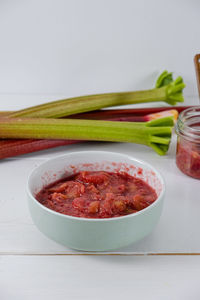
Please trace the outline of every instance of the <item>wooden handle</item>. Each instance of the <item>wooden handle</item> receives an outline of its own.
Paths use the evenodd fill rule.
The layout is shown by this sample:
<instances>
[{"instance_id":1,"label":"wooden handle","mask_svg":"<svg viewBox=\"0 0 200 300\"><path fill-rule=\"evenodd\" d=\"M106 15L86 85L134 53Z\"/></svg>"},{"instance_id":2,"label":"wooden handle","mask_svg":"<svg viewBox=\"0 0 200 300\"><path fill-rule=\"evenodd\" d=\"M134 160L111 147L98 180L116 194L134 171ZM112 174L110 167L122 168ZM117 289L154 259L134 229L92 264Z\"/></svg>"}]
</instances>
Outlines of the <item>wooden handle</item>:
<instances>
[{"instance_id":1,"label":"wooden handle","mask_svg":"<svg viewBox=\"0 0 200 300\"><path fill-rule=\"evenodd\" d=\"M199 95L200 97L200 54L196 54L194 58L194 61L196 73L197 83Z\"/></svg>"}]
</instances>

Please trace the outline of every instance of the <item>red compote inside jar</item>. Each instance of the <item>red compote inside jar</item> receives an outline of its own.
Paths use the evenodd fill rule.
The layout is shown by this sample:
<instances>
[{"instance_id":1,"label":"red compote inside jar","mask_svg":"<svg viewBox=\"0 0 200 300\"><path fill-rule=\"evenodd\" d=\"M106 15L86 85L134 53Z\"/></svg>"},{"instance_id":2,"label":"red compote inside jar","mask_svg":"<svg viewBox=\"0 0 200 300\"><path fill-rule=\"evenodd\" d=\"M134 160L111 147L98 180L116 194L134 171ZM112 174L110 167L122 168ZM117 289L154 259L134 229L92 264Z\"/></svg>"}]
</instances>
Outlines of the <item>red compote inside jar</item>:
<instances>
[{"instance_id":1,"label":"red compote inside jar","mask_svg":"<svg viewBox=\"0 0 200 300\"><path fill-rule=\"evenodd\" d=\"M183 111L179 116L176 126L176 132L178 136L177 140L177 144L176 163L179 169L184 173L190 176L195 178L200 179L200 105Z\"/></svg>"}]
</instances>

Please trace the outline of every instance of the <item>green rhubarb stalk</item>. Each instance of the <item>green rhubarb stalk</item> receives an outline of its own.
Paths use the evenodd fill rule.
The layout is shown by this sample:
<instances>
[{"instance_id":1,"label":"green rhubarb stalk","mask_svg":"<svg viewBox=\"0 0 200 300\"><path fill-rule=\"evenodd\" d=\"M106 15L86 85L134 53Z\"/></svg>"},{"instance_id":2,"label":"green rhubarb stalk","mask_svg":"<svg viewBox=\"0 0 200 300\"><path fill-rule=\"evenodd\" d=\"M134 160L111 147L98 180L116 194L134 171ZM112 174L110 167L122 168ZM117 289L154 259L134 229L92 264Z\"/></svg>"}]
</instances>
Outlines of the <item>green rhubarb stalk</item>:
<instances>
[{"instance_id":1,"label":"green rhubarb stalk","mask_svg":"<svg viewBox=\"0 0 200 300\"><path fill-rule=\"evenodd\" d=\"M9 114L9 117L13 117L50 118L58 118L75 114L96 110L107 107L131 104L154 102L164 101L171 105L174 105L178 102L184 102L182 91L185 86L181 77L179 77L174 81L172 77L172 73L167 73L169 72L165 71L157 78L156 87L153 89L140 91L126 92L112 93L91 95L72 98L55 101L21 110L13 113Z\"/></svg>"},{"instance_id":2,"label":"green rhubarb stalk","mask_svg":"<svg viewBox=\"0 0 200 300\"><path fill-rule=\"evenodd\" d=\"M18 138L25 139L23 138L40 139L64 139L87 140L103 141L122 142L129 142L146 145L152 147L158 154L163 155L167 152L170 142L173 124L173 118L169 117L164 118L142 123L140 122L120 122L104 121L90 120L68 119L50 119L34 118L30 119L24 118L0 118L0 138Z\"/></svg>"}]
</instances>

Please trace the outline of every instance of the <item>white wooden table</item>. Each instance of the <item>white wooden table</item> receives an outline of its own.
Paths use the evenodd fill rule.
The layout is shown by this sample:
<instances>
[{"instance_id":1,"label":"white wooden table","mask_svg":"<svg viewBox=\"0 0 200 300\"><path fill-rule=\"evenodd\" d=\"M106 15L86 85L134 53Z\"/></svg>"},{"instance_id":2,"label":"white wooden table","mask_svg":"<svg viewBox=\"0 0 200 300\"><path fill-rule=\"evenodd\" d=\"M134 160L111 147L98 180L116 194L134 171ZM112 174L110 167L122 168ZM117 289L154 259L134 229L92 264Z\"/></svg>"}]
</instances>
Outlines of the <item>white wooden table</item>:
<instances>
[{"instance_id":1,"label":"white wooden table","mask_svg":"<svg viewBox=\"0 0 200 300\"><path fill-rule=\"evenodd\" d=\"M174 137L168 155L161 158L150 149L140 145L113 143L87 143L80 145L63 146L56 149L48 150L4 160L0 162L0 300L55 299L122 299L166 299L173 300L200 299L200 188L199 181L183 175L177 168L175 164L175 136ZM128 247L111 252L103 253L94 253L78 252L64 247L50 240L37 230L32 221L27 206L25 188L27 177L31 170L45 160L70 151L84 150L95 149L114 151L129 154L153 164L164 176L167 188L164 209L158 225L154 231L146 238ZM35 95L0 95L1 110L16 109L57 98L61 95L44 96ZM198 99L186 99L186 104L198 104Z\"/></svg>"}]
</instances>

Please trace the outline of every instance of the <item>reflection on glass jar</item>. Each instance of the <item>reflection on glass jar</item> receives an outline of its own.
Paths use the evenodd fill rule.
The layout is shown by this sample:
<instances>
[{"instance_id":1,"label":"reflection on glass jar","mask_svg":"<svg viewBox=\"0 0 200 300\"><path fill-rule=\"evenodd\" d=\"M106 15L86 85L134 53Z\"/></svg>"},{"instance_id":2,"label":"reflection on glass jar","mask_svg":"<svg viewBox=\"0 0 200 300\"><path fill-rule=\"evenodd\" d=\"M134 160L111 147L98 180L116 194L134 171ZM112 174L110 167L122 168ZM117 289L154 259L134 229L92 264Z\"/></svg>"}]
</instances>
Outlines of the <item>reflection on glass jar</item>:
<instances>
[{"instance_id":1,"label":"reflection on glass jar","mask_svg":"<svg viewBox=\"0 0 200 300\"><path fill-rule=\"evenodd\" d=\"M176 132L178 137L177 140L177 144L176 163L179 169L184 173L190 176L195 178L200 179L200 105L183 111L179 116L176 126Z\"/></svg>"}]
</instances>

